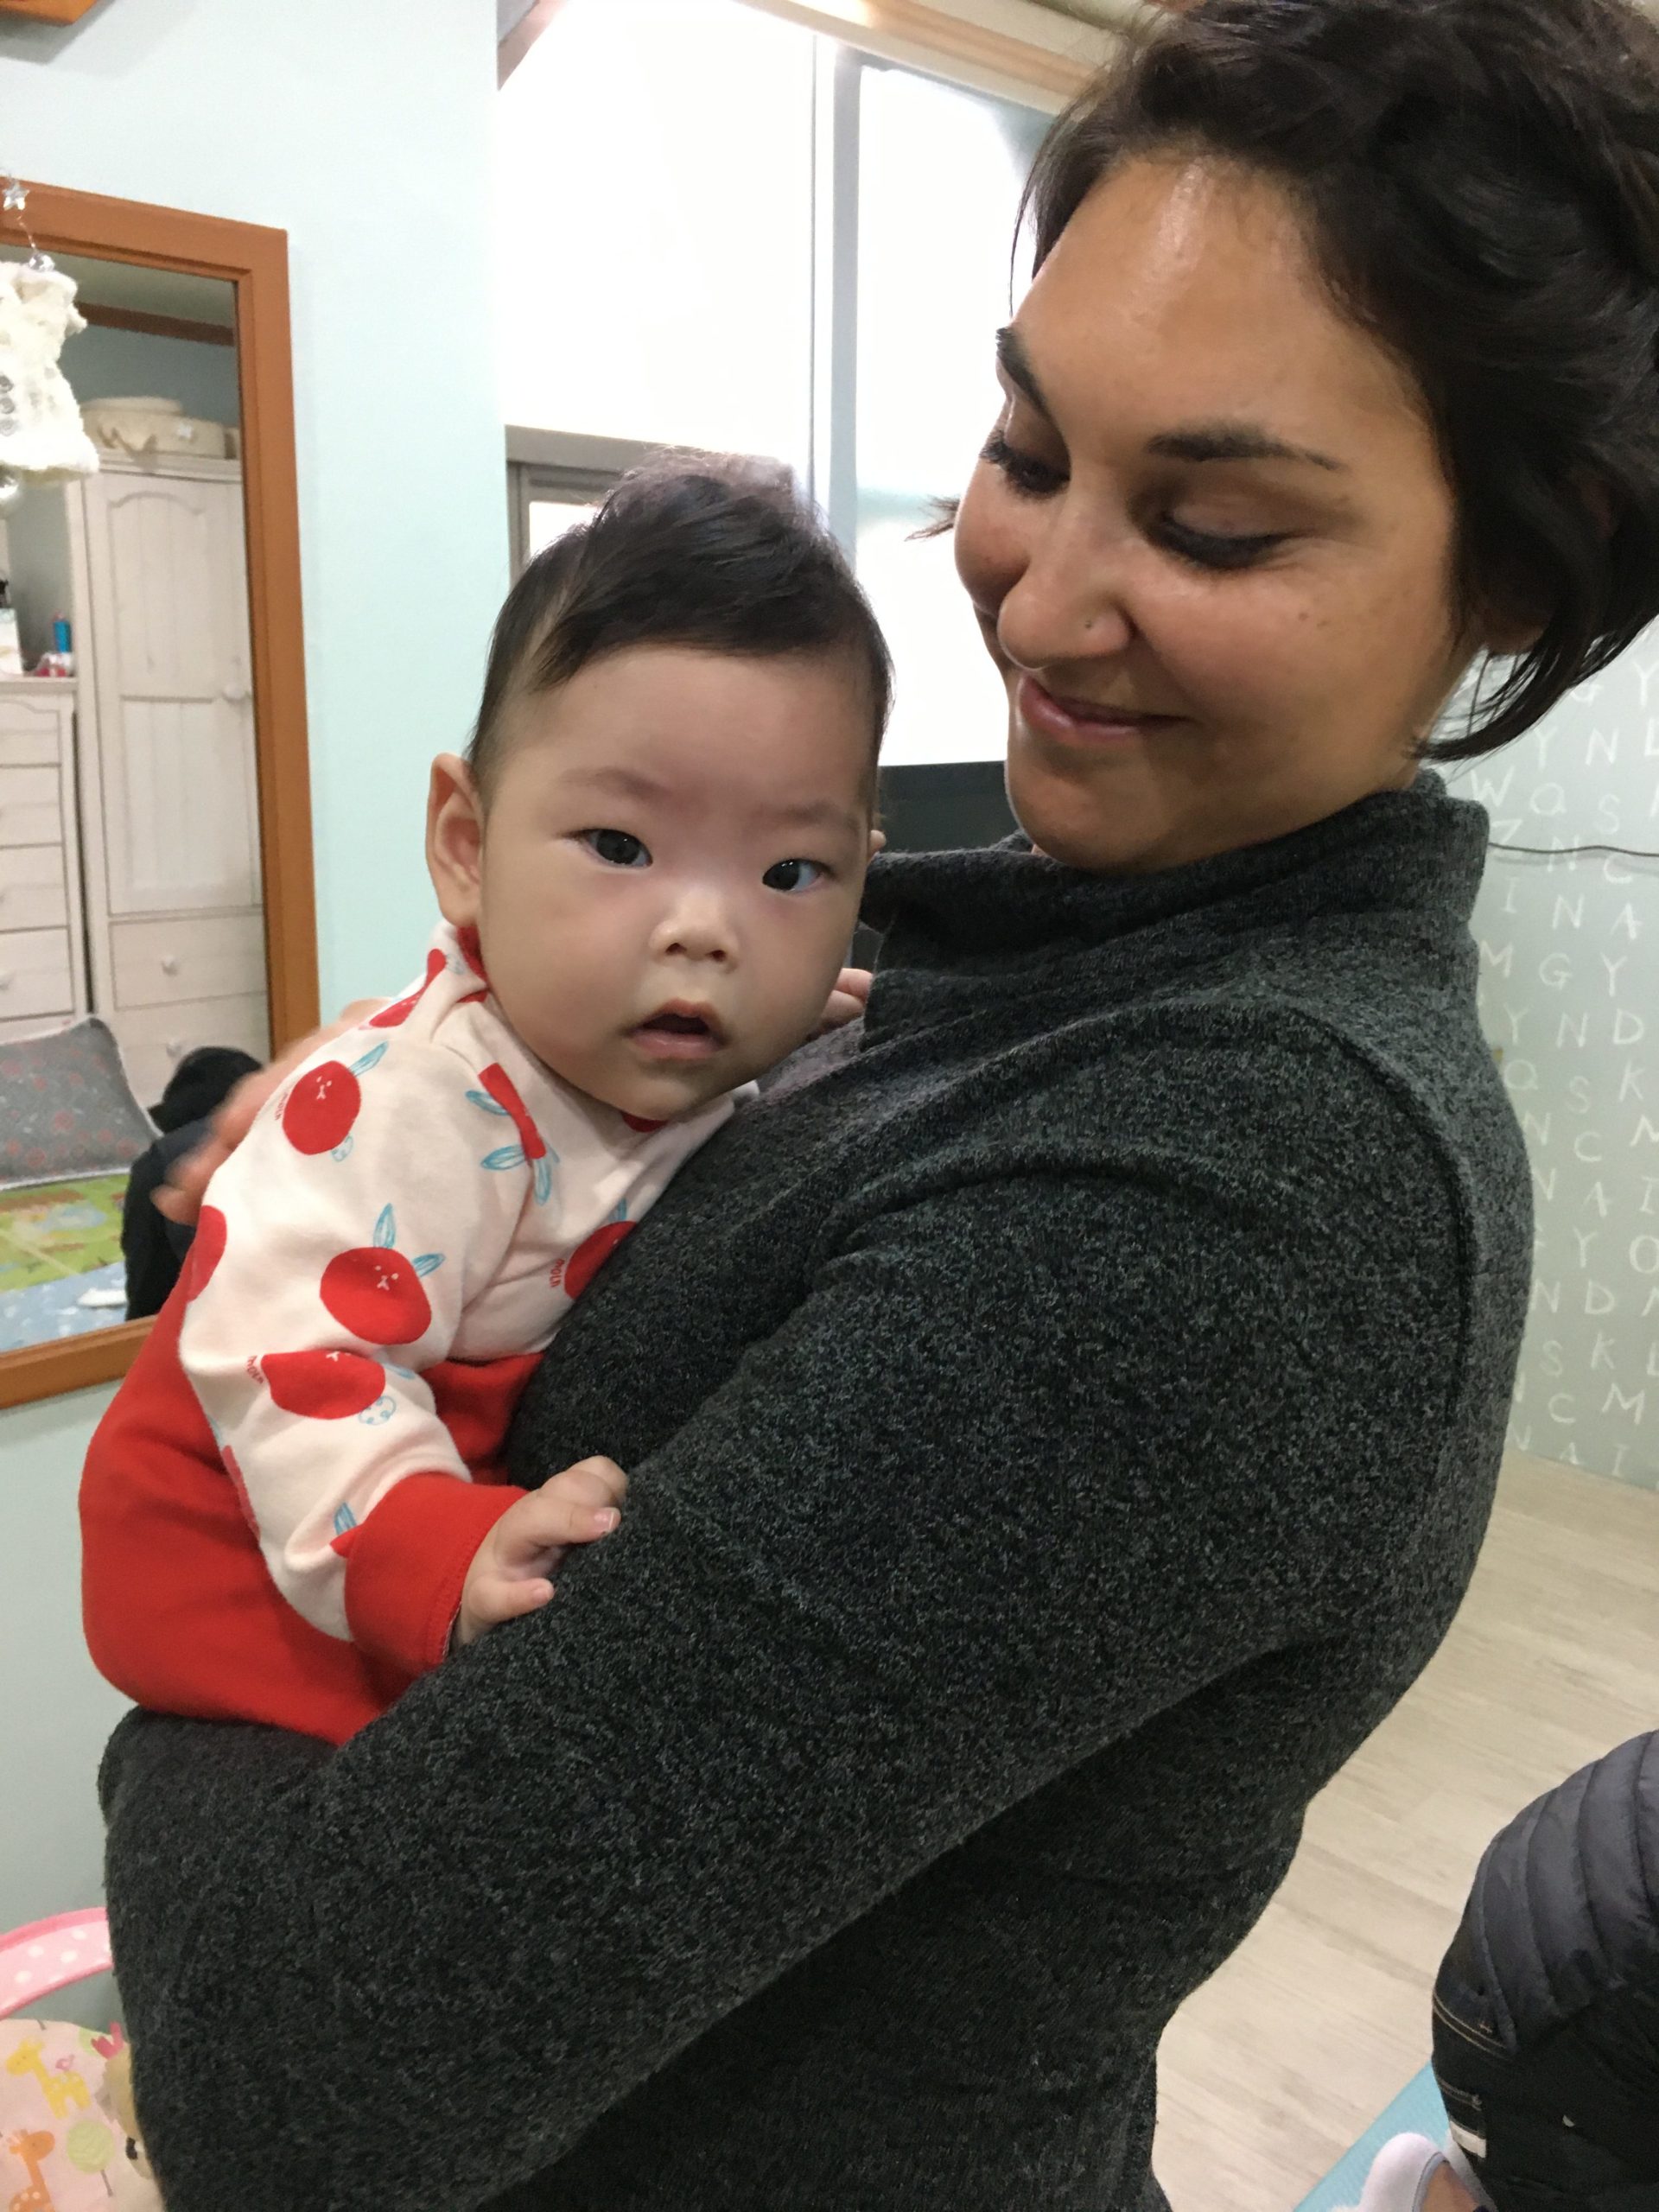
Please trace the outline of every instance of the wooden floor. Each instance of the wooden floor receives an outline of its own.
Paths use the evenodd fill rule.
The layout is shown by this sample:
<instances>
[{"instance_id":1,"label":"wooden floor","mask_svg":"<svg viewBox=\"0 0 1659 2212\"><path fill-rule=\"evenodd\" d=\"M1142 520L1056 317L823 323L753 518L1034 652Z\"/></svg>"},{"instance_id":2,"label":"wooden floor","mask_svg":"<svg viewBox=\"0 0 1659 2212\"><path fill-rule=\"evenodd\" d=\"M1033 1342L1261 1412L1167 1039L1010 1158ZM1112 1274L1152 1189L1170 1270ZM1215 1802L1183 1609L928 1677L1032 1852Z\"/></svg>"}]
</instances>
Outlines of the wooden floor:
<instances>
[{"instance_id":1,"label":"wooden floor","mask_svg":"<svg viewBox=\"0 0 1659 2212\"><path fill-rule=\"evenodd\" d=\"M1427 2059L1429 1989L1485 1842L1524 1803L1613 1745L1659 1724L1659 1497L1548 1462L1510 1455L1477 1580L1447 1643L1412 1693L1310 1810L1304 1845L1287 1884L1248 1942L1178 2016L1163 2044L1157 2169L1176 2212L1289 2212Z\"/></svg>"}]
</instances>

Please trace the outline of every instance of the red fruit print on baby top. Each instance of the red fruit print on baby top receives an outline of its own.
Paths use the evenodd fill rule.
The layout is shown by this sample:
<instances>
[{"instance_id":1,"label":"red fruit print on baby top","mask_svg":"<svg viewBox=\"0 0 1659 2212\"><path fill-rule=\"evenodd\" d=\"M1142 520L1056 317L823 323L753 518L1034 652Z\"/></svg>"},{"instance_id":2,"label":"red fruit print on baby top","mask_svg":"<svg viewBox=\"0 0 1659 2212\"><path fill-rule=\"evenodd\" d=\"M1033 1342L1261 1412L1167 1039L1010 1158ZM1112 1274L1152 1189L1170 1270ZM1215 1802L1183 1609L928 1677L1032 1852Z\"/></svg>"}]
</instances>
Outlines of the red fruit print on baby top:
<instances>
[{"instance_id":1,"label":"red fruit print on baby top","mask_svg":"<svg viewBox=\"0 0 1659 2212\"><path fill-rule=\"evenodd\" d=\"M622 1116L626 1126L632 1130L639 1133L650 1134L655 1133L666 1125L664 1122L636 1116L625 1112Z\"/></svg>"},{"instance_id":2,"label":"red fruit print on baby top","mask_svg":"<svg viewBox=\"0 0 1659 2212\"><path fill-rule=\"evenodd\" d=\"M196 1298L205 1289L224 1254L227 1235L226 1218L221 1210L210 1205L202 1205L183 1269L185 1282L184 1298L187 1304Z\"/></svg>"},{"instance_id":3,"label":"red fruit print on baby top","mask_svg":"<svg viewBox=\"0 0 1659 2212\"><path fill-rule=\"evenodd\" d=\"M427 952L425 980L416 989L402 999L393 1002L369 1019L367 1026L378 1028L398 1027L407 1020L419 1001L438 976L443 973L448 964L444 954L435 947Z\"/></svg>"},{"instance_id":4,"label":"red fruit print on baby top","mask_svg":"<svg viewBox=\"0 0 1659 2212\"><path fill-rule=\"evenodd\" d=\"M274 1403L283 1411L316 1419L338 1420L357 1415L378 1401L385 1389L385 1371L378 1363L353 1351L334 1349L265 1354L257 1363Z\"/></svg>"},{"instance_id":5,"label":"red fruit print on baby top","mask_svg":"<svg viewBox=\"0 0 1659 2212\"><path fill-rule=\"evenodd\" d=\"M395 1249L396 1229L393 1209L388 1205L377 1219L372 1244L340 1253L326 1265L320 1286L320 1298L332 1317L361 1341L381 1346L410 1344L424 1334L431 1324L431 1307L420 1280L442 1264L442 1255L426 1254L410 1261Z\"/></svg>"},{"instance_id":6,"label":"red fruit print on baby top","mask_svg":"<svg viewBox=\"0 0 1659 2212\"><path fill-rule=\"evenodd\" d=\"M548 1148L508 1076L499 1064L493 1064L480 1071L480 1080L486 1091L514 1122L526 1160L532 1162L546 1156Z\"/></svg>"},{"instance_id":7,"label":"red fruit print on baby top","mask_svg":"<svg viewBox=\"0 0 1659 2212\"><path fill-rule=\"evenodd\" d=\"M607 1223L584 1240L566 1262L563 1273L563 1287L573 1300L580 1298L616 1246L630 1233L635 1224L626 1220Z\"/></svg>"},{"instance_id":8,"label":"red fruit print on baby top","mask_svg":"<svg viewBox=\"0 0 1659 2212\"><path fill-rule=\"evenodd\" d=\"M444 972L448 963L442 952L435 948L428 951L424 980L413 992L387 1006L370 1018L366 1026L380 1028L396 1027L406 1021L423 995L438 976Z\"/></svg>"},{"instance_id":9,"label":"red fruit print on baby top","mask_svg":"<svg viewBox=\"0 0 1659 2212\"><path fill-rule=\"evenodd\" d=\"M495 1148L479 1163L493 1172L528 1165L532 1169L532 1185L537 1204L545 1204L552 1187L551 1165L557 1158L549 1148L502 1065L493 1063L480 1071L479 1080L484 1088L467 1091L468 1101L488 1113L511 1119L518 1136L518 1144Z\"/></svg>"},{"instance_id":10,"label":"red fruit print on baby top","mask_svg":"<svg viewBox=\"0 0 1659 2212\"><path fill-rule=\"evenodd\" d=\"M362 1097L359 1078L377 1066L389 1048L383 1041L351 1065L332 1059L304 1071L296 1081L282 1106L280 1118L283 1132L296 1151L308 1157L329 1153L343 1158L350 1147L352 1131L360 1111Z\"/></svg>"}]
</instances>

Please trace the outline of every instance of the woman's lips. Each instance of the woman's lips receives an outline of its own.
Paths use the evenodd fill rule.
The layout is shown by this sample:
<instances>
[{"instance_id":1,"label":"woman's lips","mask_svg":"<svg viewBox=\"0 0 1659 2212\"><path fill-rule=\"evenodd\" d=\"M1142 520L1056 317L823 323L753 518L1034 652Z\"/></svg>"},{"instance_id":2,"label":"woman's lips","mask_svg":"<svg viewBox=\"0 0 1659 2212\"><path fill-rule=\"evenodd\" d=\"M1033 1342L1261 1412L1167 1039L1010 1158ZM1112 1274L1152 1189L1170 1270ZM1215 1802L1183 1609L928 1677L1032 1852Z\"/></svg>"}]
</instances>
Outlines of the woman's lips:
<instances>
[{"instance_id":1,"label":"woman's lips","mask_svg":"<svg viewBox=\"0 0 1659 2212\"><path fill-rule=\"evenodd\" d=\"M1135 715L1082 701L1058 698L1030 674L1023 674L1016 688L1014 707L1021 720L1035 733L1060 741L1097 747L1130 744L1175 726L1181 717L1160 715Z\"/></svg>"}]
</instances>

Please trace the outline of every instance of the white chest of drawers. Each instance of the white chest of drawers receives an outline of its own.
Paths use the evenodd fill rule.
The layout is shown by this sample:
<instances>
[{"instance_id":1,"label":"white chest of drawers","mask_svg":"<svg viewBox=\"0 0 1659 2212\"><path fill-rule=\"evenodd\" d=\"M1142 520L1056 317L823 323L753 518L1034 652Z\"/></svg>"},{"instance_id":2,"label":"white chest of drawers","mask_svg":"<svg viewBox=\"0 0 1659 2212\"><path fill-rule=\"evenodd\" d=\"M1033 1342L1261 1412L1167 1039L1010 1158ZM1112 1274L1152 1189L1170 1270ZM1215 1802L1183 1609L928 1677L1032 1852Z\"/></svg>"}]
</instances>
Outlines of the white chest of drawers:
<instances>
[{"instance_id":1,"label":"white chest of drawers","mask_svg":"<svg viewBox=\"0 0 1659 2212\"><path fill-rule=\"evenodd\" d=\"M74 727L75 692L72 683L37 679L0 679L0 1038L25 1033L84 1013L88 1004L81 895L81 865L75 774Z\"/></svg>"}]
</instances>

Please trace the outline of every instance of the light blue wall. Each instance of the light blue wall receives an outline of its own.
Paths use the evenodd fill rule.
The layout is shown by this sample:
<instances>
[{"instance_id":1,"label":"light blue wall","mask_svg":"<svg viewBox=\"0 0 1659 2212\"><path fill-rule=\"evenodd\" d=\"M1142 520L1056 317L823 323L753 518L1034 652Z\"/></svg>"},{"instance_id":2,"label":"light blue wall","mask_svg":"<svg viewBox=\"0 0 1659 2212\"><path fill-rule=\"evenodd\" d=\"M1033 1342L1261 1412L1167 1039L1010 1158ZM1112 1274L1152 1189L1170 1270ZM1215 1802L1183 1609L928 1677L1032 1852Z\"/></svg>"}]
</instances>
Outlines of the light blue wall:
<instances>
[{"instance_id":1,"label":"light blue wall","mask_svg":"<svg viewBox=\"0 0 1659 2212\"><path fill-rule=\"evenodd\" d=\"M0 1447L0 1929L86 1904L101 1896L101 1834L94 1784L101 1749L124 1707L119 1696L97 1676L79 1636L79 1548L75 1520L76 1484L86 1440L110 1395L101 1390L40 1403L4 1415ZM100 2025L111 2018L109 1997L101 1985L87 1985L73 2015ZM73 2016L67 1997L53 2007L59 2017Z\"/></svg>"},{"instance_id":2,"label":"light blue wall","mask_svg":"<svg viewBox=\"0 0 1659 2212\"><path fill-rule=\"evenodd\" d=\"M461 738L474 708L486 635L507 576L503 466L490 340L489 167L495 23L486 0L111 0L69 31L13 20L0 25L0 103L8 162L42 181L283 227L289 240L308 702L324 1004L397 983L414 966L429 924L419 836L427 758ZM96 1754L117 1706L86 1662L78 1630L73 1497L79 1462L103 1399L81 1396L0 1415L0 1929L91 1896L100 1849L92 1791Z\"/></svg>"},{"instance_id":3,"label":"light blue wall","mask_svg":"<svg viewBox=\"0 0 1659 2212\"><path fill-rule=\"evenodd\" d=\"M234 426L239 420L236 349L195 340L92 325L67 341L60 359L78 401L153 395L179 401L189 416Z\"/></svg>"},{"instance_id":4,"label":"light blue wall","mask_svg":"<svg viewBox=\"0 0 1659 2212\"><path fill-rule=\"evenodd\" d=\"M0 27L0 105L8 162L44 181L283 227L289 232L309 703L325 1002L375 990L417 966L429 906L419 856L424 764L432 751L462 736L474 712L488 626L506 583L505 499L490 329L489 163L494 86L494 24L488 0L113 0L67 32L17 22Z\"/></svg>"}]
</instances>

